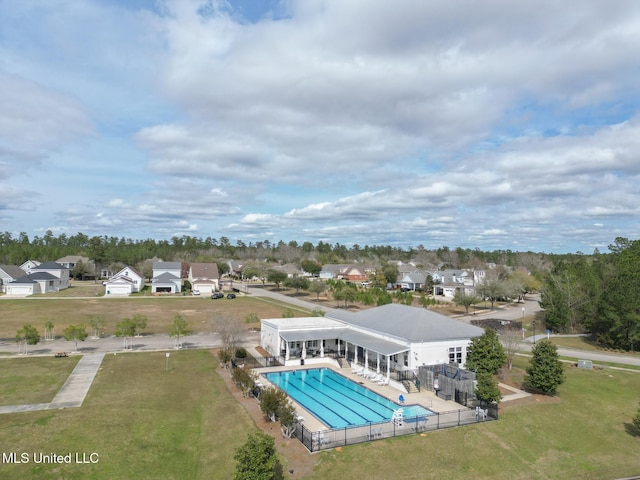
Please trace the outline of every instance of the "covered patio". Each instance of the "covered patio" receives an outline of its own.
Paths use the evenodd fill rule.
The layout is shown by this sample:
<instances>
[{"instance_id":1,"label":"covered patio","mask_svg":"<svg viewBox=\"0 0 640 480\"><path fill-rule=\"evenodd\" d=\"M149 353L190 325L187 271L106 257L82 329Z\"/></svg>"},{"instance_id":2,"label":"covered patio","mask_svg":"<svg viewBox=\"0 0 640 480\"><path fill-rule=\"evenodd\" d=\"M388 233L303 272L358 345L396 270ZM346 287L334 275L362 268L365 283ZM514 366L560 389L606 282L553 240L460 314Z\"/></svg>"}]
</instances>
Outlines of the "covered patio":
<instances>
[{"instance_id":1,"label":"covered patio","mask_svg":"<svg viewBox=\"0 0 640 480\"><path fill-rule=\"evenodd\" d=\"M323 329L288 331L280 331L279 336L280 342L279 359L282 364L288 366L326 362L328 357L335 360L346 359L352 366L360 366L378 374L384 374L388 379L392 371L398 368L402 369L403 362L397 360L403 358L409 350L407 346L346 328L329 330Z\"/></svg>"}]
</instances>

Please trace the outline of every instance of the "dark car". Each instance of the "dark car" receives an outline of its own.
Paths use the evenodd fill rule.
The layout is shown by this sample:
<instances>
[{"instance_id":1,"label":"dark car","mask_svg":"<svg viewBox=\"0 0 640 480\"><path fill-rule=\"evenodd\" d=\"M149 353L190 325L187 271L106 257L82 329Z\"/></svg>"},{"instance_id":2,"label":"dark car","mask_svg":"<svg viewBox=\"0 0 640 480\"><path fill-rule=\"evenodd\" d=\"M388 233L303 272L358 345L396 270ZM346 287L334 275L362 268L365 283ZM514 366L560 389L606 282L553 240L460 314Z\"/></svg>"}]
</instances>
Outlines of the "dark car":
<instances>
[{"instance_id":1,"label":"dark car","mask_svg":"<svg viewBox=\"0 0 640 480\"><path fill-rule=\"evenodd\" d=\"M236 295L234 293L230 293L228 294L227 295L227 299L232 299L236 298Z\"/></svg>"},{"instance_id":2,"label":"dark car","mask_svg":"<svg viewBox=\"0 0 640 480\"><path fill-rule=\"evenodd\" d=\"M217 299L224 298L224 295L222 293L218 292L215 293L211 295L211 299Z\"/></svg>"}]
</instances>

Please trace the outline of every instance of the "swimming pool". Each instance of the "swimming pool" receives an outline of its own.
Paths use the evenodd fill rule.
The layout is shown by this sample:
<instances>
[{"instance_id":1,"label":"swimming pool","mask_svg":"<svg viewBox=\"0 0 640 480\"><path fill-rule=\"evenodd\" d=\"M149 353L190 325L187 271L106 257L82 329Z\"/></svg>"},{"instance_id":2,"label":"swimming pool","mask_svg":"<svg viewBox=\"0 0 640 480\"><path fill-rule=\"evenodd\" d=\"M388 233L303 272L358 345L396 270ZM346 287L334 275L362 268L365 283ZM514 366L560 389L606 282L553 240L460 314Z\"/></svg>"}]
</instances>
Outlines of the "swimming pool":
<instances>
[{"instance_id":1,"label":"swimming pool","mask_svg":"<svg viewBox=\"0 0 640 480\"><path fill-rule=\"evenodd\" d=\"M331 428L341 428L391 420L394 412L402 407L405 420L410 421L410 417L426 417L435 413L419 405L400 405L337 373L327 368L268 373L262 375L274 385L285 391L289 396L322 422Z\"/></svg>"}]
</instances>

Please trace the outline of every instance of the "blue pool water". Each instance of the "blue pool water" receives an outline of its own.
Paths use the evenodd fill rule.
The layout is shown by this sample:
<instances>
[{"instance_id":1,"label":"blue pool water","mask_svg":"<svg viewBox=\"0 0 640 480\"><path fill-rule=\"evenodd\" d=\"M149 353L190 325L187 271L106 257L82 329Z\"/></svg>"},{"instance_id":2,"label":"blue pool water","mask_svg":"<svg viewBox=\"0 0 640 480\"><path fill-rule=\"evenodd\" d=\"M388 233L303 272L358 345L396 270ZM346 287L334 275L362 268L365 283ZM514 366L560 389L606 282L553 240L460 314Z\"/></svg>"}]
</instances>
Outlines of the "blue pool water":
<instances>
[{"instance_id":1,"label":"blue pool water","mask_svg":"<svg viewBox=\"0 0 640 480\"><path fill-rule=\"evenodd\" d=\"M423 417L435 414L429 410L419 405L400 405L327 368L315 369L268 373L264 375L271 383L285 391L289 396L326 425L332 428L340 428L378 422L390 421L395 410L403 407L403 417L410 422L411 417Z\"/></svg>"}]
</instances>

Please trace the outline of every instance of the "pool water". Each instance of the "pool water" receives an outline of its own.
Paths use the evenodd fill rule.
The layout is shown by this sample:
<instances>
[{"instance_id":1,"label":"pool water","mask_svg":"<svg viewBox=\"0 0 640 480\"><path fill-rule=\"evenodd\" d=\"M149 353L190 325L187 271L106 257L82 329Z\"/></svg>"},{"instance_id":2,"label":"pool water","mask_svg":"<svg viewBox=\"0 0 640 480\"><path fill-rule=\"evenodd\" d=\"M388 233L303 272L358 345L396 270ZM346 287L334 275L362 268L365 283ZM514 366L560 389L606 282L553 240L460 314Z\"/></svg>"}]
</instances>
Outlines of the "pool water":
<instances>
[{"instance_id":1,"label":"pool water","mask_svg":"<svg viewBox=\"0 0 640 480\"><path fill-rule=\"evenodd\" d=\"M330 428L341 428L379 422L390 421L395 410L402 408L404 419L411 422L411 417L425 417L435 413L419 405L400 405L337 373L327 368L268 373L263 375L273 384L283 390L295 401Z\"/></svg>"}]
</instances>

